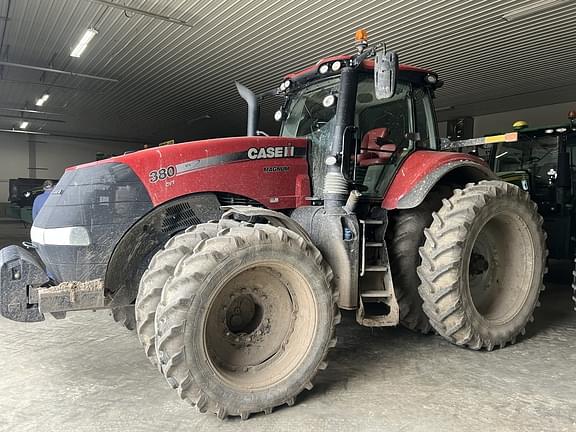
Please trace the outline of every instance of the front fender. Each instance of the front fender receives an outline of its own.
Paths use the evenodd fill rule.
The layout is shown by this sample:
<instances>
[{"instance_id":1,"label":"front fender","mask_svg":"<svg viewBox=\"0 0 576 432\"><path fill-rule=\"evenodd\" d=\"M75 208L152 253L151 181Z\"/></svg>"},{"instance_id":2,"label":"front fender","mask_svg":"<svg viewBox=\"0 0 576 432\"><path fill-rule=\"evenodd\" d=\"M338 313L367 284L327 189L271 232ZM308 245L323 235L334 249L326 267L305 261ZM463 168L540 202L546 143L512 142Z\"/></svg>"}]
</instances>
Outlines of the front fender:
<instances>
[{"instance_id":1,"label":"front fender","mask_svg":"<svg viewBox=\"0 0 576 432\"><path fill-rule=\"evenodd\" d=\"M475 182L486 179L496 179L497 177L489 168L483 160L475 156L462 153L431 151L420 150L409 155L397 172L395 177L384 197L382 207L388 210L413 208L421 204L432 188L442 179L450 174L451 182L464 185L469 182Z\"/></svg>"}]
</instances>

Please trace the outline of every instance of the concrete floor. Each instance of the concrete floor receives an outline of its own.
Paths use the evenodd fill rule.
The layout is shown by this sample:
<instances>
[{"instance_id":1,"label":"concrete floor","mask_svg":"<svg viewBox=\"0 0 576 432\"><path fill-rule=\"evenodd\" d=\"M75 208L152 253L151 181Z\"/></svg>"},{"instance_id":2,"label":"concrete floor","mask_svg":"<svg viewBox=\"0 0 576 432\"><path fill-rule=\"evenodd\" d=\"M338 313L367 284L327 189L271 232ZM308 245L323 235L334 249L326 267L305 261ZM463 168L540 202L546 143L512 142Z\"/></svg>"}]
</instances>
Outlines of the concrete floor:
<instances>
[{"instance_id":1,"label":"concrete floor","mask_svg":"<svg viewBox=\"0 0 576 432\"><path fill-rule=\"evenodd\" d=\"M301 395L294 407L278 409L270 416L258 415L245 422L233 419L222 422L210 415L200 414L180 400L146 359L135 335L115 324L107 312L80 312L59 321L51 319L39 324L20 324L0 318L0 431L124 431L309 431L556 431L576 431L576 312L572 311L568 286L558 285L546 291L534 324L519 344L492 352L474 352L453 346L436 336L420 336L400 328L372 330L355 325L353 316L347 315L338 330L339 344L331 355L328 369L319 376L314 390ZM0 223L0 245L26 232L15 224Z\"/></svg>"}]
</instances>

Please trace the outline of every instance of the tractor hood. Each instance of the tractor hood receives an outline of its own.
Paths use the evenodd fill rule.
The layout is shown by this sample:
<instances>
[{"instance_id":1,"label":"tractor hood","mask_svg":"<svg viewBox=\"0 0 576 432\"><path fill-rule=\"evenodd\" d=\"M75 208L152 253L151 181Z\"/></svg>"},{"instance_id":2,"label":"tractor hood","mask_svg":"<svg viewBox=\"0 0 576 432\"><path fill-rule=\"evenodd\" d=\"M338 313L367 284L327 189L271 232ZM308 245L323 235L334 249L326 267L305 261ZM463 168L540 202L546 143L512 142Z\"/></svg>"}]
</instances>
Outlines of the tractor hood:
<instances>
[{"instance_id":1,"label":"tractor hood","mask_svg":"<svg viewBox=\"0 0 576 432\"><path fill-rule=\"evenodd\" d=\"M270 208L284 208L295 207L297 198L301 195L309 193L308 169L306 161L307 139L297 138L248 136L244 137L223 138L188 142L152 148L99 161L68 168L67 171L79 170L105 164L119 164L128 165L145 187L154 206L187 194L203 192L221 192L233 194L252 199Z\"/></svg>"},{"instance_id":2,"label":"tractor hood","mask_svg":"<svg viewBox=\"0 0 576 432\"><path fill-rule=\"evenodd\" d=\"M216 203L240 197L269 208L277 209L292 208L305 204L310 192L306 155L307 141L303 139L271 137L241 137L182 143L154 148L69 168L61 178L35 220L31 232L32 242L52 278L59 282L68 280L85 281L104 277L113 250L127 231L139 221L159 208L168 208L174 201L177 208L179 197L204 196L210 192Z\"/></svg>"}]
</instances>

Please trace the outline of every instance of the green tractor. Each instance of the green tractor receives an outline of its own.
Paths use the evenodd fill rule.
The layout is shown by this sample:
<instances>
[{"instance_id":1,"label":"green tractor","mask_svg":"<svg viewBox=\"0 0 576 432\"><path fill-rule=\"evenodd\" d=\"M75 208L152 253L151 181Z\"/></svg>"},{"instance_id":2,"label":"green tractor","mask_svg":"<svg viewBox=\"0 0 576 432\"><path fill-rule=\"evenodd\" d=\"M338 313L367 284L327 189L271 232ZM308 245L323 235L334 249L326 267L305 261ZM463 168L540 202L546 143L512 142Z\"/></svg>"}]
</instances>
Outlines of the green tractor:
<instances>
[{"instance_id":1,"label":"green tractor","mask_svg":"<svg viewBox=\"0 0 576 432\"><path fill-rule=\"evenodd\" d=\"M544 227L548 237L549 258L556 260L574 260L576 256L576 111L571 111L568 116L569 122L561 125L536 128L530 128L522 120L513 124L516 132L464 141L455 141L445 145L446 149L460 148L464 152L476 154L484 158L499 177L518 186L529 193L533 201L537 203L540 213L544 218ZM574 301L576 301L576 271L573 271L573 279Z\"/></svg>"}]
</instances>

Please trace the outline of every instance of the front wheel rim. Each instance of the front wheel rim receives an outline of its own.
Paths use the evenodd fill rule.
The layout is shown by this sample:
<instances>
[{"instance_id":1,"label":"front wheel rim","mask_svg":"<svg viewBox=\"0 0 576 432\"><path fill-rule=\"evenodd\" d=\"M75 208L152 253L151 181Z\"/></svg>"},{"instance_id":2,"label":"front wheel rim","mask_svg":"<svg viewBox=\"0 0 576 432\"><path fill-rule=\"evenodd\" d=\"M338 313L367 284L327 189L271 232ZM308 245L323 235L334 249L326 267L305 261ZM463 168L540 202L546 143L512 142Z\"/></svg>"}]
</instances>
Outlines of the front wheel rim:
<instances>
[{"instance_id":1,"label":"front wheel rim","mask_svg":"<svg viewBox=\"0 0 576 432\"><path fill-rule=\"evenodd\" d=\"M305 279L296 269L281 262L267 262L241 269L230 276L215 290L207 312L204 329L204 351L210 367L218 378L227 385L238 390L257 390L267 388L284 380L302 363L313 343L318 313L313 293Z\"/></svg>"}]
</instances>

